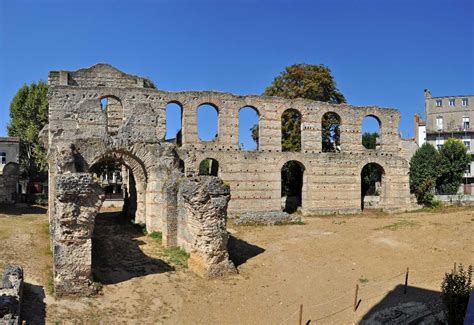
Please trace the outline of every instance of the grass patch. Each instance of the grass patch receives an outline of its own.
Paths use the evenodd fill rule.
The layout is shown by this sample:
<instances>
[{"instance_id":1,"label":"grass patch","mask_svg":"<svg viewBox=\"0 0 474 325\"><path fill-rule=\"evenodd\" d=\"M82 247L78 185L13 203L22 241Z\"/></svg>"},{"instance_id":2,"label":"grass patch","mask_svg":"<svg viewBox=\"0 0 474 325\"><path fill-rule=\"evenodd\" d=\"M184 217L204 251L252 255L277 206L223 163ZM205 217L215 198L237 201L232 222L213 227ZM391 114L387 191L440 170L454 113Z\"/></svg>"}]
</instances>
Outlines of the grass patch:
<instances>
[{"instance_id":1,"label":"grass patch","mask_svg":"<svg viewBox=\"0 0 474 325\"><path fill-rule=\"evenodd\" d=\"M305 225L305 223L301 220L297 220L293 221L277 221L273 224L276 226L293 225Z\"/></svg>"},{"instance_id":2,"label":"grass patch","mask_svg":"<svg viewBox=\"0 0 474 325\"><path fill-rule=\"evenodd\" d=\"M339 220L334 220L333 219L332 224L341 225L346 223L347 222L343 220L337 221Z\"/></svg>"},{"instance_id":3,"label":"grass patch","mask_svg":"<svg viewBox=\"0 0 474 325\"><path fill-rule=\"evenodd\" d=\"M96 291L96 292L100 293L103 289L103 284L99 282L95 281L93 283L92 281L92 286Z\"/></svg>"},{"instance_id":4,"label":"grass patch","mask_svg":"<svg viewBox=\"0 0 474 325\"><path fill-rule=\"evenodd\" d=\"M179 247L173 247L169 248L162 248L160 252L159 252L161 256L167 262L173 265L178 266L187 267L187 260L189 259L190 255L185 251Z\"/></svg>"},{"instance_id":5,"label":"grass patch","mask_svg":"<svg viewBox=\"0 0 474 325\"><path fill-rule=\"evenodd\" d=\"M161 242L162 240L162 233L160 232L154 231L150 233L149 236L154 239Z\"/></svg>"},{"instance_id":6,"label":"grass patch","mask_svg":"<svg viewBox=\"0 0 474 325\"><path fill-rule=\"evenodd\" d=\"M392 224L377 228L374 229L377 230L387 230L394 231L398 230L402 228L408 228L413 227L418 225L418 223L414 221L408 220L400 220Z\"/></svg>"},{"instance_id":7,"label":"grass patch","mask_svg":"<svg viewBox=\"0 0 474 325\"><path fill-rule=\"evenodd\" d=\"M54 275L52 270L50 268L47 272L47 282L46 289L48 294L53 295L54 295L55 290L54 289Z\"/></svg>"},{"instance_id":8,"label":"grass patch","mask_svg":"<svg viewBox=\"0 0 474 325\"><path fill-rule=\"evenodd\" d=\"M362 276L359 278L359 282L362 284L365 284L369 282L369 281L366 277Z\"/></svg>"}]
</instances>

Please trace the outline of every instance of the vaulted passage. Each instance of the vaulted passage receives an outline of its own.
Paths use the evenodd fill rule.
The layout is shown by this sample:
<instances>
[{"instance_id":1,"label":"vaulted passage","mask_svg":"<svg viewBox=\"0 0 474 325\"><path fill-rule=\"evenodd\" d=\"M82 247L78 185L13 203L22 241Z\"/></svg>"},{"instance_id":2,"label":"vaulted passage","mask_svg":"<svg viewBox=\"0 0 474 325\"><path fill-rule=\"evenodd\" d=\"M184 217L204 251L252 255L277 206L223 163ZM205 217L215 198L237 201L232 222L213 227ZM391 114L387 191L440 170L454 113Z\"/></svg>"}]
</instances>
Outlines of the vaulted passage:
<instances>
[{"instance_id":1,"label":"vaulted passage","mask_svg":"<svg viewBox=\"0 0 474 325\"><path fill-rule=\"evenodd\" d=\"M322 130L321 129L322 141L322 152L341 152L340 134L341 118L337 113L332 112L328 112L323 115L321 122L321 126Z\"/></svg>"},{"instance_id":2,"label":"vaulted passage","mask_svg":"<svg viewBox=\"0 0 474 325\"><path fill-rule=\"evenodd\" d=\"M106 115L107 131L109 135L113 136L117 134L119 129L123 122L124 117L123 108L120 100L113 96L106 96L101 98L100 102L101 108L105 115Z\"/></svg>"},{"instance_id":3,"label":"vaulted passage","mask_svg":"<svg viewBox=\"0 0 474 325\"><path fill-rule=\"evenodd\" d=\"M203 160L202 160L199 165L199 175L206 176L218 176L219 172L219 165L218 161L212 158L207 158Z\"/></svg>"},{"instance_id":4,"label":"vaulted passage","mask_svg":"<svg viewBox=\"0 0 474 325\"><path fill-rule=\"evenodd\" d=\"M300 112L295 109L289 109L284 111L281 117L281 145L282 151L287 152L297 152L301 151L302 144L301 141L301 116Z\"/></svg>"},{"instance_id":5,"label":"vaulted passage","mask_svg":"<svg viewBox=\"0 0 474 325\"><path fill-rule=\"evenodd\" d=\"M283 207L283 211L290 213L296 212L298 208L302 207L303 193L303 187L305 167L302 163L293 160L288 162L284 164L281 170L281 192Z\"/></svg>"},{"instance_id":6,"label":"vaulted passage","mask_svg":"<svg viewBox=\"0 0 474 325\"><path fill-rule=\"evenodd\" d=\"M367 115L362 122L362 145L367 149L374 150L378 148L381 140L381 132L380 134L381 126L381 122L379 118L373 115Z\"/></svg>"},{"instance_id":7,"label":"vaulted passage","mask_svg":"<svg viewBox=\"0 0 474 325\"><path fill-rule=\"evenodd\" d=\"M219 131L218 128L218 111L217 107L210 104L203 104L198 107L197 114L197 120L198 136L201 141L212 141L217 139Z\"/></svg>"},{"instance_id":8,"label":"vaulted passage","mask_svg":"<svg viewBox=\"0 0 474 325\"><path fill-rule=\"evenodd\" d=\"M361 174L361 209L363 210L366 208L379 208L384 195L384 178L385 172L382 166L376 163L370 163L365 165L362 169Z\"/></svg>"},{"instance_id":9,"label":"vaulted passage","mask_svg":"<svg viewBox=\"0 0 474 325\"><path fill-rule=\"evenodd\" d=\"M252 151L258 149L259 139L259 116L258 111L253 107L248 106L242 107L239 111L239 148L242 150Z\"/></svg>"},{"instance_id":10,"label":"vaulted passage","mask_svg":"<svg viewBox=\"0 0 474 325\"><path fill-rule=\"evenodd\" d=\"M174 143L178 146L182 146L182 107L179 103L175 102L171 102L166 105L166 133L165 140Z\"/></svg>"}]
</instances>

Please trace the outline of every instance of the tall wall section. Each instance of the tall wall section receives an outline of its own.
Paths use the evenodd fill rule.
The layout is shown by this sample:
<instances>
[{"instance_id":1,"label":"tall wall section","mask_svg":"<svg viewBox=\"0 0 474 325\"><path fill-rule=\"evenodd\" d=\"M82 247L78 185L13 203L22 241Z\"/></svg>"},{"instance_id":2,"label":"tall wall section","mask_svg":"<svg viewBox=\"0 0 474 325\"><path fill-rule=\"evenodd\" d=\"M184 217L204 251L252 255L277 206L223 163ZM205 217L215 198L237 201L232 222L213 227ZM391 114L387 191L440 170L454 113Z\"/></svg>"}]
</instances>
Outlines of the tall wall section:
<instances>
[{"instance_id":1,"label":"tall wall section","mask_svg":"<svg viewBox=\"0 0 474 325\"><path fill-rule=\"evenodd\" d=\"M368 163L378 163L384 170L383 187L380 206L387 210L400 210L409 207L408 166L397 129L400 117L398 110L369 106L356 107L344 104L337 105L303 99L291 100L273 97L253 96L237 96L229 93L188 91L184 92L170 92L154 89L151 82L143 78L125 74L108 65L100 64L74 72L54 71L49 73L50 95L49 130L50 138L64 139L66 143L73 139L79 145L77 149L82 152L91 152L98 148L105 153L115 149L125 151L140 146L142 164L156 164L154 151L163 149L165 136L166 130L166 105L174 102L182 107L182 146L177 149L177 153L184 162L186 176L197 175L200 162L206 158L215 158L219 163L219 175L232 189L228 212L233 215L248 211L281 210L281 168L288 161L297 159L304 167L302 210L304 214L343 212L353 213L361 210L361 170ZM239 124L239 110L246 105L255 108L259 116L259 148L255 151L244 151L239 148L238 132ZM283 152L281 148L281 115L287 109L296 109L302 116L301 135L303 149L299 152ZM341 117L341 152L322 153L321 120L325 112L335 112ZM202 104L210 104L218 110L218 137L212 141L200 141L197 130L197 108ZM380 122L380 144L375 151L366 149L362 146L361 124L365 116L375 116ZM123 110L123 123L120 127L114 124L114 135L107 132L107 113L100 109L100 101L106 95L119 101ZM147 197L146 216L153 217L154 210L159 209L159 200L150 188L158 189L163 181L163 173L158 171L147 177ZM95 156L90 153L85 156Z\"/></svg>"}]
</instances>

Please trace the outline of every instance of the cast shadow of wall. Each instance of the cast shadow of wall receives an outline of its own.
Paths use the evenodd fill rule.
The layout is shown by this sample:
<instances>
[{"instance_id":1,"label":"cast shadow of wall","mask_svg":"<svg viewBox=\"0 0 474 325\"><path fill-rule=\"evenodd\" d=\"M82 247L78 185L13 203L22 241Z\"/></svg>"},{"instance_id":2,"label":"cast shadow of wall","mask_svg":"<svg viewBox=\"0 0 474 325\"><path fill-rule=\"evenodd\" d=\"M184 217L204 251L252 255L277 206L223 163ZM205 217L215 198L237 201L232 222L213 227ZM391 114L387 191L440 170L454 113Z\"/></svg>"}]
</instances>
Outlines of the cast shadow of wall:
<instances>
[{"instance_id":1,"label":"cast shadow of wall","mask_svg":"<svg viewBox=\"0 0 474 325\"><path fill-rule=\"evenodd\" d=\"M404 295L404 285L400 284L386 294L381 301L372 307L362 318L362 322L366 320L378 312L387 308L394 307L398 305L410 302L416 302L423 303L433 315L439 313L443 308L441 297L441 292L412 286L407 286L407 293ZM363 299L360 303L364 303ZM373 297L377 296L375 293ZM372 297L370 296L365 299Z\"/></svg>"},{"instance_id":2,"label":"cast shadow of wall","mask_svg":"<svg viewBox=\"0 0 474 325\"><path fill-rule=\"evenodd\" d=\"M43 286L33 284L25 282L23 288L23 299L21 309L21 319L27 323L25 324L45 324L46 310L46 306L44 302L45 294Z\"/></svg>"},{"instance_id":3,"label":"cast shadow of wall","mask_svg":"<svg viewBox=\"0 0 474 325\"><path fill-rule=\"evenodd\" d=\"M249 243L230 234L228 242L228 247L229 257L236 267L240 266L246 262L250 259L264 252L265 250L258 246Z\"/></svg>"},{"instance_id":4,"label":"cast shadow of wall","mask_svg":"<svg viewBox=\"0 0 474 325\"><path fill-rule=\"evenodd\" d=\"M139 247L145 243L137 238L144 236L141 228L133 224L119 212L106 212L97 214L95 221L95 225L92 242L92 269L94 280L104 284L114 284L126 281L132 278L172 271L175 269L162 260L147 256Z\"/></svg>"}]
</instances>

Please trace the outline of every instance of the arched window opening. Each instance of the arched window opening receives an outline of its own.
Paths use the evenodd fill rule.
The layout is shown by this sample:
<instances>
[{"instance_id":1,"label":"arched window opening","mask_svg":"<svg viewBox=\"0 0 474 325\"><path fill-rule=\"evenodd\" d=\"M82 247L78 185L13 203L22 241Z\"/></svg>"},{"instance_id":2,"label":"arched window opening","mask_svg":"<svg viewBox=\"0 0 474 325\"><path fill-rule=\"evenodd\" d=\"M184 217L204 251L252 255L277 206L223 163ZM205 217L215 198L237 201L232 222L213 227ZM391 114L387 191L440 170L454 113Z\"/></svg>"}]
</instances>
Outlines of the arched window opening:
<instances>
[{"instance_id":1,"label":"arched window opening","mask_svg":"<svg viewBox=\"0 0 474 325\"><path fill-rule=\"evenodd\" d=\"M102 111L106 114L107 131L109 135L114 136L116 135L123 122L124 116L123 108L121 103L119 99L112 96L106 96L100 99L100 103Z\"/></svg>"},{"instance_id":2,"label":"arched window opening","mask_svg":"<svg viewBox=\"0 0 474 325\"><path fill-rule=\"evenodd\" d=\"M362 168L361 175L361 209L368 208L379 208L380 200L383 194L383 180L385 172L383 168L379 164L373 163L369 163Z\"/></svg>"},{"instance_id":3,"label":"arched window opening","mask_svg":"<svg viewBox=\"0 0 474 325\"><path fill-rule=\"evenodd\" d=\"M202 160L199 166L199 175L206 176L218 176L219 170L219 165L217 160L210 158L205 158L207 159Z\"/></svg>"},{"instance_id":4,"label":"arched window opening","mask_svg":"<svg viewBox=\"0 0 474 325\"><path fill-rule=\"evenodd\" d=\"M239 114L239 146L241 150L251 151L254 150L258 150L259 138L259 116L257 111L254 107L246 106L240 109Z\"/></svg>"},{"instance_id":5,"label":"arched window opening","mask_svg":"<svg viewBox=\"0 0 474 325\"><path fill-rule=\"evenodd\" d=\"M322 149L322 152L341 152L340 141L340 131L341 119L339 115L333 112L328 112L323 115L321 122Z\"/></svg>"},{"instance_id":6,"label":"arched window opening","mask_svg":"<svg viewBox=\"0 0 474 325\"><path fill-rule=\"evenodd\" d=\"M297 152L301 151L301 114L297 110L293 109L289 109L284 111L281 117L281 131L282 135L281 138L282 151L291 152Z\"/></svg>"},{"instance_id":7,"label":"arched window opening","mask_svg":"<svg viewBox=\"0 0 474 325\"><path fill-rule=\"evenodd\" d=\"M218 135L218 111L216 107L212 105L208 104L203 104L198 107L197 114L197 120L198 136L201 141L212 141L217 139Z\"/></svg>"},{"instance_id":8,"label":"arched window opening","mask_svg":"<svg viewBox=\"0 0 474 325\"><path fill-rule=\"evenodd\" d=\"M179 104L175 103L169 103L166 107L166 133L165 140L169 142L175 143L177 146L181 146L182 142L182 108Z\"/></svg>"},{"instance_id":9,"label":"arched window opening","mask_svg":"<svg viewBox=\"0 0 474 325\"><path fill-rule=\"evenodd\" d=\"M281 170L281 192L283 209L285 212L292 213L296 211L300 207L302 207L302 195L303 187L304 165L297 161L289 161L284 164Z\"/></svg>"},{"instance_id":10,"label":"arched window opening","mask_svg":"<svg viewBox=\"0 0 474 325\"><path fill-rule=\"evenodd\" d=\"M362 125L362 145L367 149L376 149L379 147L381 134L380 131L381 127L381 123L377 116L369 115L363 118Z\"/></svg>"}]
</instances>

